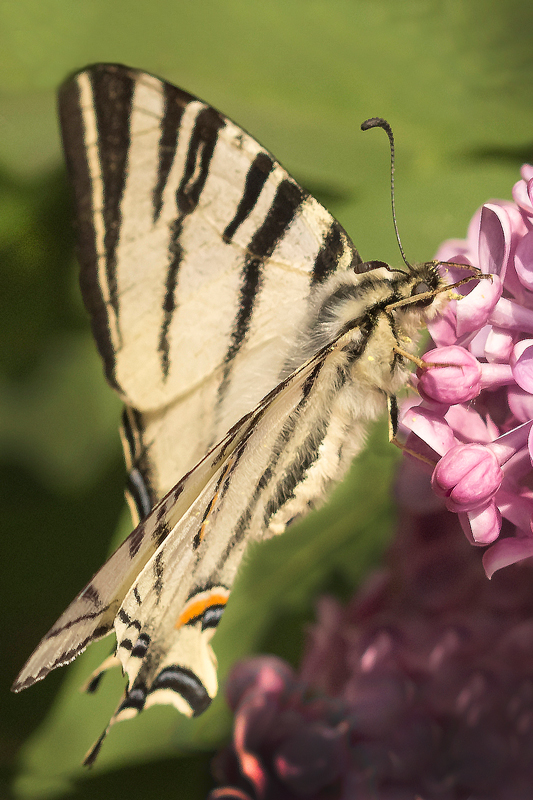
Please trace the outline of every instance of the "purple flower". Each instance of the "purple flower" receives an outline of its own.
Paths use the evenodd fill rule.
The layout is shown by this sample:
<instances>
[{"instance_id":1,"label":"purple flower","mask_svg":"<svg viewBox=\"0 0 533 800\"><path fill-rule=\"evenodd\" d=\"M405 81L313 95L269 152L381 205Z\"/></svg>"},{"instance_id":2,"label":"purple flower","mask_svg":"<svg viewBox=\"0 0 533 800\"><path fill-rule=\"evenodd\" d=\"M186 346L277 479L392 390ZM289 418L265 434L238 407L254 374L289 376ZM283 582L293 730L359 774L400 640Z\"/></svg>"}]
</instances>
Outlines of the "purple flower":
<instances>
[{"instance_id":1,"label":"purple flower","mask_svg":"<svg viewBox=\"0 0 533 800\"><path fill-rule=\"evenodd\" d=\"M213 791L209 800L456 800L467 797L482 800L524 800L533 796L531 749L533 745L533 563L516 564L487 582L478 552L459 535L456 515L434 510L423 514L404 511L397 537L389 551L388 566L371 576L345 609L330 596L318 601L318 620L309 632L305 654L297 673L279 658L257 657L237 665L228 678L227 694L235 716L233 744L217 757L213 770L223 787ZM396 491L401 505L416 509L432 507L428 476L414 472L412 463L405 460Z\"/></svg>"},{"instance_id":2,"label":"purple flower","mask_svg":"<svg viewBox=\"0 0 533 800\"><path fill-rule=\"evenodd\" d=\"M432 487L448 508L458 513L463 530L471 544L491 546L485 551L483 562L488 577L503 566L533 555L533 471L533 237L533 166L524 165L521 179L513 189L514 202L493 201L484 205L475 215L469 227L467 239L446 241L437 254L437 260L474 265L493 278L462 285L463 297L449 301L442 315L428 324L435 346L422 357L426 363L445 365L419 369L413 381L422 399L404 405L402 424L407 434L406 449L434 466ZM452 265L448 269L451 281L461 277L460 270ZM512 523L502 527L502 519Z\"/></svg>"},{"instance_id":3,"label":"purple flower","mask_svg":"<svg viewBox=\"0 0 533 800\"><path fill-rule=\"evenodd\" d=\"M322 789L338 782L348 763L348 728L344 706L327 699L307 696L308 688L285 662L273 656L250 658L237 665L228 678L227 693L228 701L236 714L234 730L233 748L219 754L213 770L221 780L241 784L212 791L209 800L229 800L235 798L274 798L281 800L304 796L318 798ZM242 793L243 784L247 784L252 794Z\"/></svg>"}]
</instances>

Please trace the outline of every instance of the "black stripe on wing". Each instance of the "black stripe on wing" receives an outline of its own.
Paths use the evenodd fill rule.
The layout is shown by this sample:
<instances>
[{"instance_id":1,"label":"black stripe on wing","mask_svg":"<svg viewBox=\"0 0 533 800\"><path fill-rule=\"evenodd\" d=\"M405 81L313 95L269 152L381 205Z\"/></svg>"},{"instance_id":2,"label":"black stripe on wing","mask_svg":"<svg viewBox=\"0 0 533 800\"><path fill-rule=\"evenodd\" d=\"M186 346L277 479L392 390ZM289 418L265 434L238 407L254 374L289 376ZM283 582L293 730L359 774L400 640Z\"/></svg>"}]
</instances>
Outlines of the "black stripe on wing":
<instances>
[{"instance_id":1,"label":"black stripe on wing","mask_svg":"<svg viewBox=\"0 0 533 800\"><path fill-rule=\"evenodd\" d=\"M78 223L78 255L81 266L80 283L85 304L91 315L92 329L104 362L107 379L114 388L120 391L115 375L115 355L109 325L109 314L99 281L97 266L98 257L93 214L101 212L104 224L104 246L106 257L106 278L109 303L117 316L119 304L116 273L116 249L121 218L120 209L126 175L127 156L130 140L129 135L132 97L136 81L133 73L118 65L96 65L65 84L59 92L59 108L63 141L71 183L74 188ZM91 108L97 128L97 142L87 139L81 102L79 80L86 78L91 82ZM95 156L94 147L98 157L98 168L101 173L103 196L103 208L93 209L93 182L87 158Z\"/></svg>"},{"instance_id":2,"label":"black stripe on wing","mask_svg":"<svg viewBox=\"0 0 533 800\"><path fill-rule=\"evenodd\" d=\"M148 693L151 694L160 690L170 690L180 694L190 707L193 713L193 716L197 716L207 709L212 700L199 677L191 670L185 667L176 665L172 665L164 668L155 678L150 688Z\"/></svg>"},{"instance_id":3,"label":"black stripe on wing","mask_svg":"<svg viewBox=\"0 0 533 800\"><path fill-rule=\"evenodd\" d=\"M126 490L126 496L131 502L136 510L137 522L146 517L151 510L161 498L155 491L153 483L153 467L148 455L147 448L144 442L145 427L142 413L133 407L125 406L122 413L121 424L121 435L128 475ZM132 508L132 515L135 522L135 519Z\"/></svg>"},{"instance_id":4,"label":"black stripe on wing","mask_svg":"<svg viewBox=\"0 0 533 800\"><path fill-rule=\"evenodd\" d=\"M269 258L291 224L307 195L301 187L291 180L286 179L281 182L277 188L275 196L263 222L253 235L247 247L248 254L241 274L241 285L238 311L234 322L229 345L224 361L225 363L223 375L218 391L218 406L222 403L228 388L233 363L247 337L257 296L261 287L264 262Z\"/></svg>"},{"instance_id":5,"label":"black stripe on wing","mask_svg":"<svg viewBox=\"0 0 533 800\"><path fill-rule=\"evenodd\" d=\"M244 192L238 205L235 215L224 231L223 236L224 241L228 243L233 237L237 229L249 216L256 204L265 183L274 165L272 158L266 152L260 152L255 158L246 176Z\"/></svg>"},{"instance_id":6,"label":"black stripe on wing","mask_svg":"<svg viewBox=\"0 0 533 800\"><path fill-rule=\"evenodd\" d=\"M195 211L208 176L210 164L217 142L219 131L225 126L225 119L212 107L205 107L198 114L190 140L184 172L176 194L176 200L179 216L171 225L172 234L169 249L171 256L170 264L167 273L163 306L163 317L158 348L160 354L162 374L165 380L168 376L170 368L169 349L169 332L176 306L175 293L179 271L183 255L183 249L180 242L185 218Z\"/></svg>"},{"instance_id":7,"label":"black stripe on wing","mask_svg":"<svg viewBox=\"0 0 533 800\"><path fill-rule=\"evenodd\" d=\"M311 284L314 285L322 283L337 270L340 260L348 246L352 254L352 261L351 268L355 269L355 266L361 262L360 256L351 243L346 233L338 222L333 221L324 237L322 246L316 256L313 268Z\"/></svg>"},{"instance_id":8,"label":"black stripe on wing","mask_svg":"<svg viewBox=\"0 0 533 800\"><path fill-rule=\"evenodd\" d=\"M126 72L117 73L108 69L96 69L91 72L91 81L94 110L97 128L99 156L103 186L104 207L102 211L105 226L104 243L106 258L106 272L110 302L118 318L119 307L116 252L122 219L121 206L127 174L128 153L130 146L130 121L132 110L132 103L136 80Z\"/></svg>"},{"instance_id":9,"label":"black stripe on wing","mask_svg":"<svg viewBox=\"0 0 533 800\"><path fill-rule=\"evenodd\" d=\"M302 395L296 407L295 411L285 423L272 449L272 456L263 474L259 480L254 492L246 508L240 516L234 528L234 532L231 542L221 555L217 563L213 574L215 575L222 569L228 558L230 550L235 546L242 542L246 535L255 509L273 477L277 465L295 432L301 413L308 401L310 394L324 363L325 353L318 361L302 386ZM240 446L241 456L246 444L246 439Z\"/></svg>"},{"instance_id":10,"label":"black stripe on wing","mask_svg":"<svg viewBox=\"0 0 533 800\"><path fill-rule=\"evenodd\" d=\"M163 81L164 108L161 120L161 133L159 141L159 159L157 181L153 191L153 219L154 223L158 220L163 204L163 192L166 186L177 148L180 127L184 109L188 103L194 100L193 96Z\"/></svg>"}]
</instances>

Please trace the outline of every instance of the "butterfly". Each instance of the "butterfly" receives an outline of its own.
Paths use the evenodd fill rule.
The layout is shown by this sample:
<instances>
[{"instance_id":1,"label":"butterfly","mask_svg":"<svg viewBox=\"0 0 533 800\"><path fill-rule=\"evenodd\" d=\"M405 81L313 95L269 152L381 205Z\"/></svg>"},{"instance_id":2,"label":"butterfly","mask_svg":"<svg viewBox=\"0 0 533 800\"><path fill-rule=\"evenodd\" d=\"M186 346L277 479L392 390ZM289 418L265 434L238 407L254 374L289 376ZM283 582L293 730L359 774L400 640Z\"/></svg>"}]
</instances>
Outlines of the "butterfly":
<instances>
[{"instance_id":1,"label":"butterfly","mask_svg":"<svg viewBox=\"0 0 533 800\"><path fill-rule=\"evenodd\" d=\"M127 688L109 724L86 758L92 764L111 725L155 704L171 704L187 716L204 712L217 692L216 660L210 642L220 620L247 544L276 535L323 501L331 485L341 479L363 445L368 421L377 417L407 380L409 354L414 352L418 327L437 312L445 285L434 262L398 271L381 262L363 262L343 228L248 134L208 104L147 73L119 65L97 63L74 76L60 89L59 104L64 149L75 196L82 291L108 382L123 400L122 439L129 473L127 494L137 526L62 614L25 664L13 687L16 692L45 677L50 670L70 662L91 643L115 631L116 651L93 675L87 687L93 692L106 669L119 664L127 677Z\"/></svg>"}]
</instances>

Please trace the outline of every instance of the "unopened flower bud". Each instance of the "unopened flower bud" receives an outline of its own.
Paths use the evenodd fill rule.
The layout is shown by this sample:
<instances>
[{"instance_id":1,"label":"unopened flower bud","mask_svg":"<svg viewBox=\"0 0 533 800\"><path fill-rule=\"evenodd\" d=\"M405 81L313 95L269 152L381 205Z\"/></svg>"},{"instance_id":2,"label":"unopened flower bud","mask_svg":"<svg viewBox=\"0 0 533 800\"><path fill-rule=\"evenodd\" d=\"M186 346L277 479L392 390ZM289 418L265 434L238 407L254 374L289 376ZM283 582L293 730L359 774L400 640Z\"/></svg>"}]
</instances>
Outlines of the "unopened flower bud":
<instances>
[{"instance_id":1,"label":"unopened flower bud","mask_svg":"<svg viewBox=\"0 0 533 800\"><path fill-rule=\"evenodd\" d=\"M448 509L457 512L474 510L486 504L494 495L502 483L503 474L497 459L493 452L485 446L480 444L470 444L466 445L457 445L448 451L440 460L433 473L432 480L432 486L436 494L444 498Z\"/></svg>"}]
</instances>

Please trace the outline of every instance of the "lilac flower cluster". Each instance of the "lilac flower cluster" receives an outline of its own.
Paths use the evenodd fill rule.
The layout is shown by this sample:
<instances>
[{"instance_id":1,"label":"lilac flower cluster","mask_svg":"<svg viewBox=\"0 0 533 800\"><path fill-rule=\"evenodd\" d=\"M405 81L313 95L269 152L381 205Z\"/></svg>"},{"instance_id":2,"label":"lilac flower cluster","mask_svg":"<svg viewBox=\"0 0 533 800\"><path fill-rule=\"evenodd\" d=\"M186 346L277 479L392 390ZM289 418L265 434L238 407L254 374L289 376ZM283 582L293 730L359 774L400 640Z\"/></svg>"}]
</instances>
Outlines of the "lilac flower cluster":
<instances>
[{"instance_id":1,"label":"lilac flower cluster","mask_svg":"<svg viewBox=\"0 0 533 800\"><path fill-rule=\"evenodd\" d=\"M421 398L419 404L407 404L401 423L409 432L405 446L435 465L432 476L432 488L450 510L456 512L469 542L480 546L491 545L484 554L483 563L489 577L502 567L533 555L533 471L533 166L523 165L522 178L513 188L514 202L493 201L484 205L472 219L466 240L451 240L444 243L437 254L438 261L474 265L493 277L461 286L465 296L448 304L442 315L427 325L436 347L423 355L424 361L447 366L418 370L414 382ZM449 266L450 282L464 277L464 272ZM502 535L502 516L510 523Z\"/></svg>"},{"instance_id":2,"label":"lilac flower cluster","mask_svg":"<svg viewBox=\"0 0 533 800\"><path fill-rule=\"evenodd\" d=\"M444 510L424 516L404 515L399 534L390 553L388 568L374 574L346 608L327 596L318 601L318 621L308 635L307 649L298 673L277 657L258 657L237 665L228 679L227 696L235 715L233 745L218 755L213 768L220 787L211 793L209 800L430 800L527 800L533 797L531 754L533 750L533 563L514 564L487 582L479 555L459 533L456 516Z\"/></svg>"}]
</instances>

